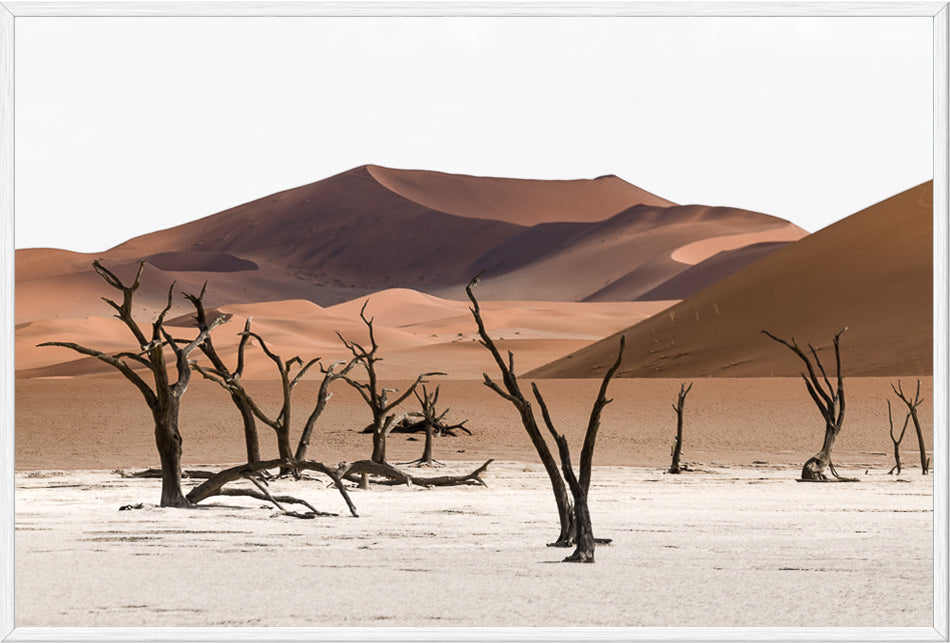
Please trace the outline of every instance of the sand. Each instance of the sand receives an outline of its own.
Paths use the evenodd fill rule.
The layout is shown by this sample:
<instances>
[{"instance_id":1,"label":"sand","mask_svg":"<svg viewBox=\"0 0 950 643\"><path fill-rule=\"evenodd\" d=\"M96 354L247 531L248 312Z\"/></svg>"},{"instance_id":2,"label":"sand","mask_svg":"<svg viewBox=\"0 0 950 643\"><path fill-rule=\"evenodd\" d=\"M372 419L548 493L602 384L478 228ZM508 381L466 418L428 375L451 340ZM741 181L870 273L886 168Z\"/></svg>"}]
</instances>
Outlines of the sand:
<instances>
[{"instance_id":1,"label":"sand","mask_svg":"<svg viewBox=\"0 0 950 643\"><path fill-rule=\"evenodd\" d=\"M826 365L835 361L827 349L835 332L848 327L842 338L842 361L845 374L867 376L932 373L933 299L933 182L927 182L872 206L792 244L723 279L636 326L624 330L633 351L618 374L622 377L793 376L801 371L802 365L791 352L760 334L763 328L783 338L795 337L804 347L811 343L824 351ZM615 335L533 373L539 377L589 377L612 358L617 339Z\"/></svg>"},{"instance_id":2,"label":"sand","mask_svg":"<svg viewBox=\"0 0 950 643\"><path fill-rule=\"evenodd\" d=\"M158 466L150 415L139 393L119 376L16 381L16 466L18 470L74 468L99 469ZM684 459L708 463L748 465L757 460L798 468L820 448L825 424L800 381L790 378L696 379L686 403ZM614 401L604 409L595 465L662 466L668 463L675 427L674 404L680 381L614 379L608 393ZM474 435L436 439L435 458L485 460L490 458L538 462L537 456L511 405L476 380L433 379L441 386L440 409L449 408L448 421L466 421ZM239 462L245 457L240 419L227 394L213 384L196 378L183 398L180 427L183 438L183 464ZM847 417L835 447L836 461L846 473L845 460L862 471L869 466L882 467L893 459L885 400L894 398L888 378L850 378L846 381ZM338 382L331 389L333 397L315 427L310 457L330 463L370 457L371 437L358 432L372 421L368 409L354 390ZM578 453L599 381L593 380L550 380L538 382L556 424ZM276 414L280 404L279 384L271 380L245 383L265 411ZM422 442L396 433L390 437L387 452L394 462L413 460L421 454ZM920 414L927 451L933 450L932 379L923 377ZM295 415L301 423L312 409L317 383L309 379L295 390ZM920 463L912 426L901 444L904 464ZM259 426L263 458L276 457L276 448L270 428ZM403 389L410 382L384 377L385 360L380 366L383 386ZM902 422L904 414L895 406L895 421ZM414 410L418 403L412 400L405 409ZM295 442L300 425L291 431Z\"/></svg>"},{"instance_id":3,"label":"sand","mask_svg":"<svg viewBox=\"0 0 950 643\"><path fill-rule=\"evenodd\" d=\"M544 547L556 534L556 514L546 478L538 466L509 461L494 463L486 476L487 487L442 488L394 487L351 492L361 517L349 517L337 493L320 482L276 482L274 489L303 496L325 511L341 512L341 516L302 520L282 516L255 499L213 498L194 510L156 508L158 481L124 479L104 471L21 472L16 475L16 626L50 626L345 626L349 627L454 626L810 626L929 626L932 622L932 477L909 471L897 479L874 467L858 483L817 485L794 482L796 471L781 466L717 467L673 477L655 468L597 467L594 473L590 503L595 533L614 542L597 548L594 565L559 564L567 551ZM120 505L144 503L142 510L118 511ZM457 471L474 466L457 462Z\"/></svg>"}]
</instances>

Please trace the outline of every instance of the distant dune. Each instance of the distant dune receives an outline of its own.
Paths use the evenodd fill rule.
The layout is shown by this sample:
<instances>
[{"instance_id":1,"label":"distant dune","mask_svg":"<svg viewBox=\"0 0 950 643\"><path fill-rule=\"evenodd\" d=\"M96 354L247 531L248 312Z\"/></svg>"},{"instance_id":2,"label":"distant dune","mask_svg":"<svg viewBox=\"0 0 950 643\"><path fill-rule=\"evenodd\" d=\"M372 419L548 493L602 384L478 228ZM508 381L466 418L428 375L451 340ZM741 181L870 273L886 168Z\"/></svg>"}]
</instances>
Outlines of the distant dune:
<instances>
[{"instance_id":1,"label":"distant dune","mask_svg":"<svg viewBox=\"0 0 950 643\"><path fill-rule=\"evenodd\" d=\"M474 274L486 269L481 291L486 299L573 301L634 301L676 277L706 284L741 266L735 261L710 265L698 260L722 251L738 252L756 242L792 242L807 233L781 219L729 207L679 206L613 176L565 181L506 179L362 166L311 184L277 193L189 223L137 237L103 253L85 254L49 249L17 250L17 323L53 318L67 319L101 314L99 298L113 294L89 268L97 257L118 273L130 279L140 261L149 263L137 300L152 314L164 305L169 285L174 281L180 290L197 292L207 282L207 303L212 306L301 299L328 306L390 288L407 288L454 300L464 300L464 286ZM176 296L174 314L185 314L188 306ZM676 293L689 291L688 285L669 290Z\"/></svg>"},{"instance_id":2,"label":"distant dune","mask_svg":"<svg viewBox=\"0 0 950 643\"><path fill-rule=\"evenodd\" d=\"M252 318L252 330L264 337L270 349L285 360L298 355L306 361L321 356L325 364L350 356L336 334L367 345L369 333L358 315L365 303L367 318L372 319L383 362L380 370L389 377L412 378L424 371L441 370L458 379L480 378L482 373L493 368L488 352L475 341L476 327L466 302L444 300L408 289L390 289L327 308L302 300L223 305L206 310L210 319L225 312L234 315L232 320L213 331L213 342L226 363L235 366L239 335L246 319ZM519 368L535 368L665 308L673 302L607 302L590 304L569 302L503 302L483 301L482 305L486 327L505 349L516 350ZM98 316L74 319L41 320L19 324L16 331L16 376L22 378L65 377L113 372L112 368L92 358L83 358L67 348L37 347L42 341L72 341L106 351L128 351L132 341L128 330L116 319L105 317L109 309L101 302ZM266 379L274 377L274 365L253 341L247 349L246 379ZM167 324L176 336L187 337L194 334L192 313L169 317Z\"/></svg>"},{"instance_id":3,"label":"distant dune","mask_svg":"<svg viewBox=\"0 0 950 643\"><path fill-rule=\"evenodd\" d=\"M791 352L760 334L761 329L822 348L826 359L834 360L827 350L836 331L848 327L841 340L845 375L866 376L932 373L932 338L933 182L927 182L868 208L768 256L625 331L630 349L619 374L625 377L785 376L798 374L801 365ZM566 378L589 377L601 372L613 357L617 339L613 336L528 374L532 377Z\"/></svg>"}]
</instances>

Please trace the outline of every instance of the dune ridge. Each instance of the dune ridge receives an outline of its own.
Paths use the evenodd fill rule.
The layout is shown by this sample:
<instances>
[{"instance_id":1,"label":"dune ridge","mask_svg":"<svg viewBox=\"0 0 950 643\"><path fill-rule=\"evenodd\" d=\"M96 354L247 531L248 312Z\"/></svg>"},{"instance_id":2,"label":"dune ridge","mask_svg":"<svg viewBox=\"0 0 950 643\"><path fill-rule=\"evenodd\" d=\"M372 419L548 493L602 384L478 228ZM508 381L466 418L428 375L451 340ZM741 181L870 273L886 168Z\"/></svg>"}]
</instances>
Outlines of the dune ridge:
<instances>
[{"instance_id":1,"label":"dune ridge","mask_svg":"<svg viewBox=\"0 0 950 643\"><path fill-rule=\"evenodd\" d=\"M303 299L327 306L393 287L411 288L447 299L464 300L464 286L472 276L486 268L483 288L488 299L575 301L631 301L689 268L669 258L683 247L711 238L706 251L712 253L742 239L783 239L800 233L791 223L766 215L726 207L678 206L613 176L569 181L506 179L362 166L316 182L274 194L186 224L136 237L102 253L81 254L49 249L17 250L17 322L94 315L98 298L110 294L89 268L96 257L124 276L132 273L140 260L149 264L138 299L152 313L164 305L168 287L174 280L182 289L195 292L206 282L208 305ZM184 314L188 308L176 299L175 314Z\"/></svg>"},{"instance_id":2,"label":"dune ridge","mask_svg":"<svg viewBox=\"0 0 950 643\"><path fill-rule=\"evenodd\" d=\"M706 377L795 376L801 367L794 355L759 332L764 329L783 337L815 344L826 357L834 332L849 327L842 339L843 367L849 376L932 374L933 216L933 184L932 180L883 201L777 251L658 314L624 331L632 351L618 374L623 377ZM531 377L592 377L608 363L617 338L611 337L529 373Z\"/></svg>"}]
</instances>

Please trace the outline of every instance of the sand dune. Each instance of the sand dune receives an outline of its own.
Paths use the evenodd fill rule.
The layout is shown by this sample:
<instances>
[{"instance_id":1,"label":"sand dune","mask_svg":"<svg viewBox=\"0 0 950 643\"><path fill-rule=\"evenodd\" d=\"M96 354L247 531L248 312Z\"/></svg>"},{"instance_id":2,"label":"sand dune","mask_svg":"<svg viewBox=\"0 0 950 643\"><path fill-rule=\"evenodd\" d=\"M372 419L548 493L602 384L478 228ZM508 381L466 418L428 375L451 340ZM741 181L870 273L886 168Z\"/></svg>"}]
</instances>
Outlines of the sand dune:
<instances>
[{"instance_id":1,"label":"sand dune","mask_svg":"<svg viewBox=\"0 0 950 643\"><path fill-rule=\"evenodd\" d=\"M670 201L641 189L613 175L606 176L591 180L535 180L477 177L429 171L391 169L369 164L367 171L381 184L399 195L435 210L464 217L491 219L510 222L525 226L555 222L600 221L636 204L666 207L676 205Z\"/></svg>"},{"instance_id":2,"label":"sand dune","mask_svg":"<svg viewBox=\"0 0 950 643\"><path fill-rule=\"evenodd\" d=\"M206 281L208 305L303 299L329 306L377 291L397 287L410 288L454 300L464 300L464 286L473 275L485 269L484 296L489 299L572 301L630 301L661 285L690 267L670 257L697 257L755 241L797 238L805 233L781 219L735 209L676 205L612 176L592 180L550 181L488 178L362 166L315 183L274 194L190 223L138 237L102 253L82 254L46 249L17 251L17 322L96 315L99 297L110 296L109 289L91 273L90 264L96 257L122 275L130 275L141 260L149 264L137 299L151 315L164 306L168 285L174 280L183 290L198 291ZM688 274L706 282L723 274L723 264L708 273L702 262ZM184 314L188 306L176 296L174 314Z\"/></svg>"},{"instance_id":3,"label":"sand dune","mask_svg":"<svg viewBox=\"0 0 950 643\"><path fill-rule=\"evenodd\" d=\"M744 210L691 205L666 208L637 205L604 221L586 224L561 224L528 229L482 257L479 262L487 271L480 286L486 298L592 301L632 301L688 269L689 265L673 258L686 249L684 256L696 259L739 247L746 242L787 241L805 237L804 231L784 220ZM443 289L435 293L448 297L451 291ZM703 267L692 273L699 279ZM527 248L526 252L513 251L520 246Z\"/></svg>"},{"instance_id":4,"label":"sand dune","mask_svg":"<svg viewBox=\"0 0 950 643\"><path fill-rule=\"evenodd\" d=\"M843 365L847 375L923 374L932 372L932 250L933 182L928 182L870 207L770 255L642 323L626 330L631 351L620 373L626 377L775 376L795 375L801 366L794 354L760 334L761 329L827 348L835 331L849 327L842 339ZM604 368L613 355L616 338L610 338L531 373L536 377L589 377Z\"/></svg>"},{"instance_id":5,"label":"sand dune","mask_svg":"<svg viewBox=\"0 0 950 643\"><path fill-rule=\"evenodd\" d=\"M391 289L327 308L302 300L275 301L250 304L226 304L207 308L209 319L226 312L234 318L214 331L212 338L218 351L227 364L236 365L237 350L245 320L252 317L252 331L262 336L271 350L285 359L298 355L306 361L319 356L327 363L350 356L337 334L367 345L368 332L358 313L365 303L367 317L374 320L375 335L385 360L383 370L391 377L412 378L418 373L436 370L452 373L455 378L480 378L483 371L493 368L488 353L475 341L476 327L466 302L444 300L408 289ZM520 367L535 368L573 351L668 306L674 302L611 302L588 304L569 302L500 302L482 301L485 323L492 336L517 353ZM112 367L64 348L36 347L42 341L71 341L109 352L129 351L135 344L122 322L101 315L109 309L100 301L99 316L75 319L39 320L18 325L15 335L17 376L22 378L61 377L109 373ZM253 342L247 352L246 377L266 379L275 376L274 365ZM183 308L183 314L168 317L168 325L176 337L188 338L195 335L192 311Z\"/></svg>"}]
</instances>

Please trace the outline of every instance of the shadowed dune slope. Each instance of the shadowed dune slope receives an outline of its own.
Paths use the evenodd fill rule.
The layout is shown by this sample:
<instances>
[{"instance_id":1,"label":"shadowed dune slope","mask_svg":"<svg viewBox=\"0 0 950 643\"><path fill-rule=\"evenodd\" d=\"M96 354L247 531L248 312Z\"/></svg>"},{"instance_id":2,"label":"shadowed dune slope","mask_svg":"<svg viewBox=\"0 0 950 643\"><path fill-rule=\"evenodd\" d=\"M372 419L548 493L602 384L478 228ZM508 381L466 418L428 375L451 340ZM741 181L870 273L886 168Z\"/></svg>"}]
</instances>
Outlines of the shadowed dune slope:
<instances>
[{"instance_id":1,"label":"shadowed dune slope","mask_svg":"<svg viewBox=\"0 0 950 643\"><path fill-rule=\"evenodd\" d=\"M808 233L783 219L741 209L695 205L670 207L636 205L604 221L589 223L565 223L538 225L523 231L479 258L476 265L487 270L479 291L487 299L521 299L589 301L633 301L690 268L696 279L706 278L706 266L696 266L674 259L679 249L703 244L688 256L698 262L723 250L758 242L798 240ZM711 279L724 277L722 266L712 266ZM452 297L449 291L436 291L439 296ZM741 237L740 245L735 245L734 237Z\"/></svg>"},{"instance_id":2,"label":"shadowed dune slope","mask_svg":"<svg viewBox=\"0 0 950 643\"><path fill-rule=\"evenodd\" d=\"M795 337L802 346L812 342L833 368L833 353L827 349L835 332L848 326L842 338L842 362L846 376L883 376L932 373L932 252L933 183L927 182L868 208L768 256L670 308L622 332L627 333L629 350L620 373L621 377L784 376L799 374L801 362L788 350L759 333L763 328L783 338ZM616 336L611 337L529 373L531 377L577 378L599 376L615 354Z\"/></svg>"}]
</instances>

